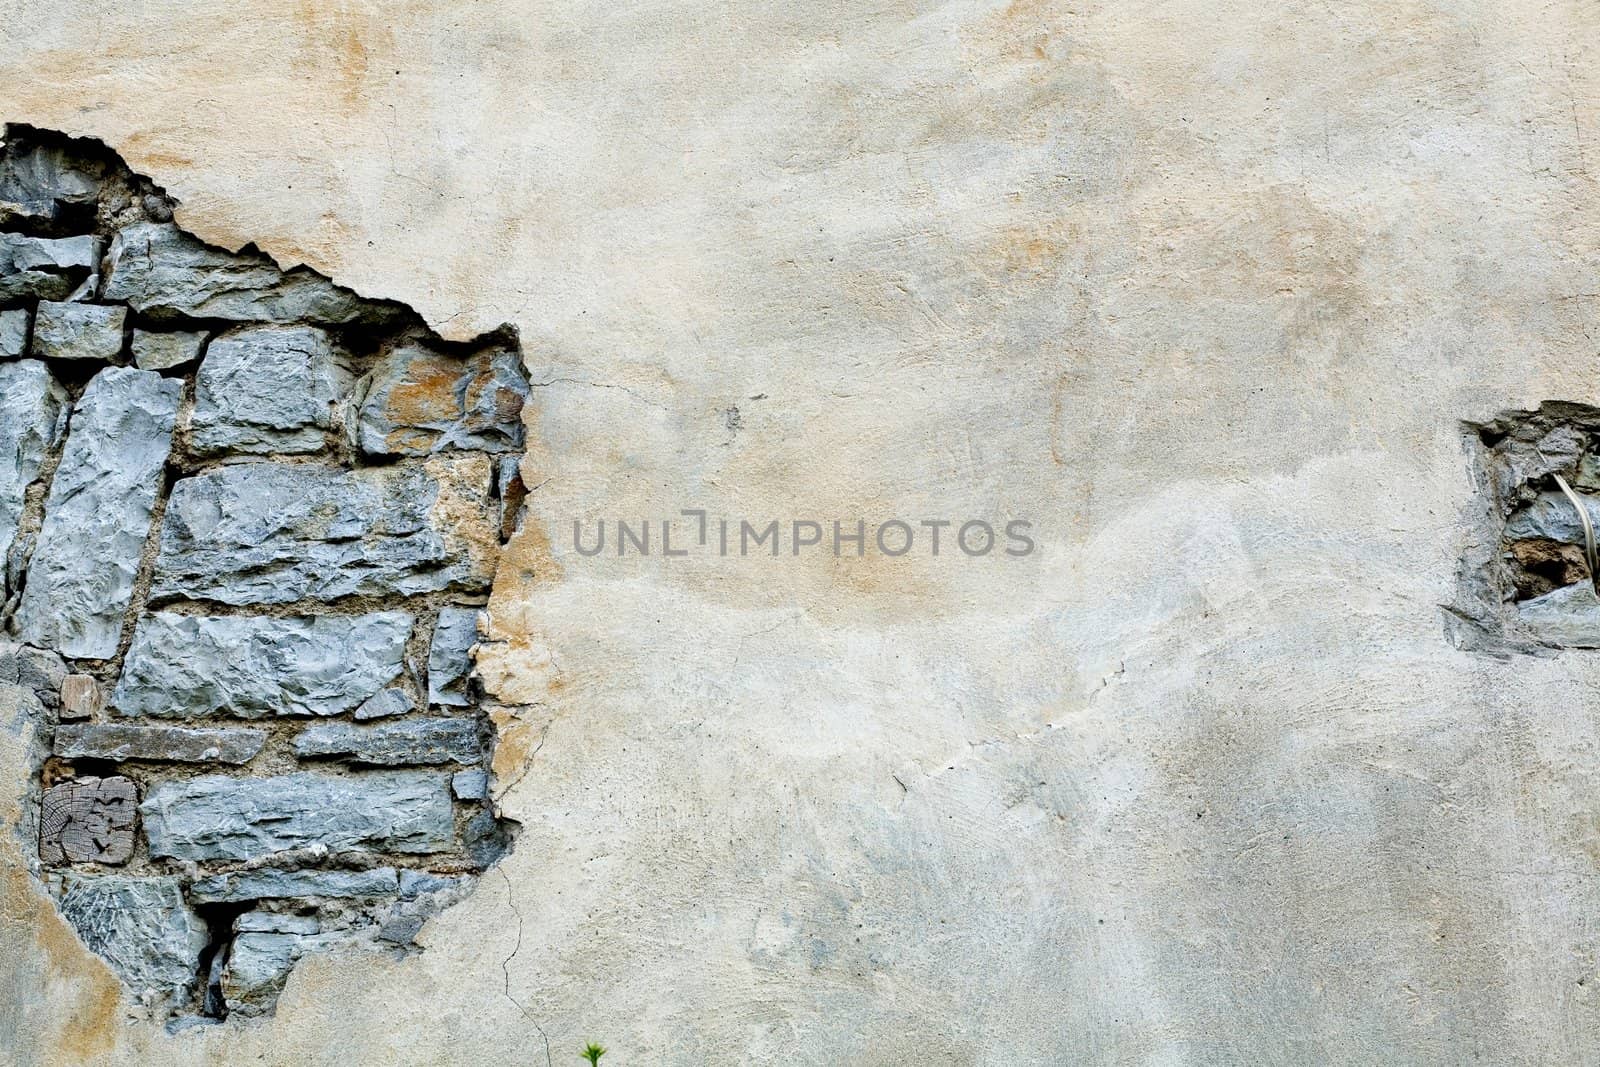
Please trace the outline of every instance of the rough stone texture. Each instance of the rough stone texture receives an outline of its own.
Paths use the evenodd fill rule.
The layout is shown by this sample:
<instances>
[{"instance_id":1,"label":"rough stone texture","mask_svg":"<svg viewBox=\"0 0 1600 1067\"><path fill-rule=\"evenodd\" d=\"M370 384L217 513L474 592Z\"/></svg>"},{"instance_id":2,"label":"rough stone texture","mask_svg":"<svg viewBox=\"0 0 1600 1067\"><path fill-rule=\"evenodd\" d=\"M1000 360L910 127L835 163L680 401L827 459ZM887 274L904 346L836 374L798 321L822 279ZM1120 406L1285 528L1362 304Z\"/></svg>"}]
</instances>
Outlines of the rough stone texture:
<instances>
[{"instance_id":1,"label":"rough stone texture","mask_svg":"<svg viewBox=\"0 0 1600 1067\"><path fill-rule=\"evenodd\" d=\"M366 700L354 711L354 718L362 721L393 716L407 713L416 707L416 702L409 692L396 688L382 690Z\"/></svg>"},{"instance_id":2,"label":"rough stone texture","mask_svg":"<svg viewBox=\"0 0 1600 1067\"><path fill-rule=\"evenodd\" d=\"M0 359L14 359L22 357L26 353L30 316L29 312L26 308L9 309L0 312Z\"/></svg>"},{"instance_id":3,"label":"rough stone texture","mask_svg":"<svg viewBox=\"0 0 1600 1067\"><path fill-rule=\"evenodd\" d=\"M19 685L34 692L46 706L54 706L60 702L56 695L61 691L68 676L66 664L53 652L0 640L0 684Z\"/></svg>"},{"instance_id":4,"label":"rough stone texture","mask_svg":"<svg viewBox=\"0 0 1600 1067\"><path fill-rule=\"evenodd\" d=\"M454 835L447 777L423 772L378 772L351 777L310 773L244 779L218 775L162 783L153 789L139 807L152 856L195 860L218 859L240 860L316 845L335 851L363 847L402 853L428 853L450 848Z\"/></svg>"},{"instance_id":5,"label":"rough stone texture","mask_svg":"<svg viewBox=\"0 0 1600 1067\"><path fill-rule=\"evenodd\" d=\"M99 256L96 238L85 236L57 239L38 238L0 231L0 300L8 301L29 298L49 301L62 299L73 292L98 263Z\"/></svg>"},{"instance_id":6,"label":"rough stone texture","mask_svg":"<svg viewBox=\"0 0 1600 1067\"><path fill-rule=\"evenodd\" d=\"M10 152L0 164L0 227L49 226L90 217L101 187L99 169L92 166L86 167L70 153L64 152L57 145L29 144L20 151Z\"/></svg>"},{"instance_id":7,"label":"rough stone texture","mask_svg":"<svg viewBox=\"0 0 1600 1067\"><path fill-rule=\"evenodd\" d=\"M466 360L408 343L387 355L365 384L365 397L359 408L357 428L359 449L370 455L419 455L452 449L473 449L493 452L518 451L522 448L521 410L529 389L516 352L498 349L478 352Z\"/></svg>"},{"instance_id":8,"label":"rough stone texture","mask_svg":"<svg viewBox=\"0 0 1600 1067\"><path fill-rule=\"evenodd\" d=\"M335 715L355 708L397 677L414 620L406 612L388 611L354 616L320 616L308 618L218 617L155 613L140 620L111 702L122 715L187 718L223 713L243 718L289 715Z\"/></svg>"},{"instance_id":9,"label":"rough stone texture","mask_svg":"<svg viewBox=\"0 0 1600 1067\"><path fill-rule=\"evenodd\" d=\"M1569 543L1582 544L1583 536L1580 520L1571 502L1560 491L1552 490L1540 494L1532 503L1514 513L1507 521L1506 534L1512 538L1544 538ZM1600 535L1600 500L1580 493L1596 530Z\"/></svg>"},{"instance_id":10,"label":"rough stone texture","mask_svg":"<svg viewBox=\"0 0 1600 1067\"><path fill-rule=\"evenodd\" d=\"M414 870L401 870L399 874L399 894L404 899L412 899L429 894L463 890L472 884L473 879L465 876L445 876Z\"/></svg>"},{"instance_id":11,"label":"rough stone texture","mask_svg":"<svg viewBox=\"0 0 1600 1067\"><path fill-rule=\"evenodd\" d=\"M1600 648L1600 600L1596 597L1591 583L1586 580L1518 604L1516 614L1535 639L1558 647Z\"/></svg>"},{"instance_id":12,"label":"rough stone texture","mask_svg":"<svg viewBox=\"0 0 1600 1067\"><path fill-rule=\"evenodd\" d=\"M87 862L118 864L126 862L133 853L135 808L137 804L136 786L130 779L118 776L103 778L87 776L68 780L45 790L41 802L38 855L47 864Z\"/></svg>"},{"instance_id":13,"label":"rough stone texture","mask_svg":"<svg viewBox=\"0 0 1600 1067\"><path fill-rule=\"evenodd\" d=\"M452 776L452 791L457 798L471 800L481 800L488 796L488 774L481 770L460 771Z\"/></svg>"},{"instance_id":14,"label":"rough stone texture","mask_svg":"<svg viewBox=\"0 0 1600 1067\"><path fill-rule=\"evenodd\" d=\"M38 305L34 320L31 347L32 355L41 358L98 360L104 362L118 362L123 345L126 309L122 307L71 302L44 302Z\"/></svg>"},{"instance_id":15,"label":"rough stone texture","mask_svg":"<svg viewBox=\"0 0 1600 1067\"><path fill-rule=\"evenodd\" d=\"M265 734L258 730L240 729L207 729L119 724L63 725L56 730L54 754L69 759L83 757L112 760L150 760L244 764L259 753L265 742Z\"/></svg>"},{"instance_id":16,"label":"rough stone texture","mask_svg":"<svg viewBox=\"0 0 1600 1067\"><path fill-rule=\"evenodd\" d=\"M59 688L60 717L64 720L80 720L98 716L104 707L104 691L98 680L91 675L71 674L62 678Z\"/></svg>"},{"instance_id":17,"label":"rough stone texture","mask_svg":"<svg viewBox=\"0 0 1600 1067\"><path fill-rule=\"evenodd\" d=\"M275 932L241 932L234 940L221 986L230 1015L249 1017L266 1011L283 986L296 961L309 952L321 951L346 939L344 935L309 935Z\"/></svg>"},{"instance_id":18,"label":"rough stone texture","mask_svg":"<svg viewBox=\"0 0 1600 1067\"><path fill-rule=\"evenodd\" d=\"M324 447L331 422L333 402L348 390L353 380L326 331L309 326L243 327L212 339L198 373L191 425L191 443L198 452L287 453L317 452Z\"/></svg>"},{"instance_id":19,"label":"rough stone texture","mask_svg":"<svg viewBox=\"0 0 1600 1067\"><path fill-rule=\"evenodd\" d=\"M354 294L302 269L283 273L267 257L257 254L234 254L208 247L170 223L139 223L122 229L111 244L103 295L106 300L124 302L139 311L157 317L183 315L195 318L237 321L347 323L370 317Z\"/></svg>"},{"instance_id":20,"label":"rough stone texture","mask_svg":"<svg viewBox=\"0 0 1600 1067\"><path fill-rule=\"evenodd\" d=\"M176 878L101 877L75 879L63 894L59 909L84 943L106 961L131 988L150 996L163 996L173 989L184 995L195 983L199 956L207 941L205 926L185 904Z\"/></svg>"},{"instance_id":21,"label":"rough stone texture","mask_svg":"<svg viewBox=\"0 0 1600 1067\"><path fill-rule=\"evenodd\" d=\"M472 718L414 718L367 727L341 723L323 723L308 728L295 737L294 750L301 757L341 757L360 763L379 765L437 764L446 762L471 763L483 759L479 723Z\"/></svg>"},{"instance_id":22,"label":"rough stone texture","mask_svg":"<svg viewBox=\"0 0 1600 1067\"><path fill-rule=\"evenodd\" d=\"M488 460L476 456L449 463L442 456L427 462L345 472L306 464L244 463L213 470L175 484L163 526L153 592L159 596L182 596L231 604L269 604L357 595L411 594L448 589L483 589L492 578L495 558L487 499Z\"/></svg>"},{"instance_id":23,"label":"rough stone texture","mask_svg":"<svg viewBox=\"0 0 1600 1067\"><path fill-rule=\"evenodd\" d=\"M64 426L67 395L43 363L29 360L0 365L0 561L4 561L17 535L27 487L37 478L48 451L54 446Z\"/></svg>"},{"instance_id":24,"label":"rough stone texture","mask_svg":"<svg viewBox=\"0 0 1600 1067\"><path fill-rule=\"evenodd\" d=\"M157 332L135 329L132 334L131 347L134 362L140 369L156 371L182 367L199 359L201 350L207 336L204 332L186 331Z\"/></svg>"},{"instance_id":25,"label":"rough stone texture","mask_svg":"<svg viewBox=\"0 0 1600 1067\"><path fill-rule=\"evenodd\" d=\"M302 916L263 911L253 911L241 914L235 922L234 929L240 932L267 932L313 934L320 931L320 922L315 916Z\"/></svg>"},{"instance_id":26,"label":"rough stone texture","mask_svg":"<svg viewBox=\"0 0 1600 1067\"><path fill-rule=\"evenodd\" d=\"M471 702L469 687L472 668L472 649L478 638L478 623L482 613L479 609L447 607L441 610L431 641L428 662L428 698L430 705L465 706Z\"/></svg>"},{"instance_id":27,"label":"rough stone texture","mask_svg":"<svg viewBox=\"0 0 1600 1067\"><path fill-rule=\"evenodd\" d=\"M182 384L144 371L108 367L93 378L73 411L65 451L46 498L44 523L29 568L17 619L23 640L70 656L103 658L115 654L169 447Z\"/></svg>"},{"instance_id":28,"label":"rough stone texture","mask_svg":"<svg viewBox=\"0 0 1600 1067\"><path fill-rule=\"evenodd\" d=\"M337 899L396 895L399 888L398 875L394 868L380 867L362 871L261 869L198 879L191 888L191 898L200 902L232 902L248 900L317 897Z\"/></svg>"}]
</instances>

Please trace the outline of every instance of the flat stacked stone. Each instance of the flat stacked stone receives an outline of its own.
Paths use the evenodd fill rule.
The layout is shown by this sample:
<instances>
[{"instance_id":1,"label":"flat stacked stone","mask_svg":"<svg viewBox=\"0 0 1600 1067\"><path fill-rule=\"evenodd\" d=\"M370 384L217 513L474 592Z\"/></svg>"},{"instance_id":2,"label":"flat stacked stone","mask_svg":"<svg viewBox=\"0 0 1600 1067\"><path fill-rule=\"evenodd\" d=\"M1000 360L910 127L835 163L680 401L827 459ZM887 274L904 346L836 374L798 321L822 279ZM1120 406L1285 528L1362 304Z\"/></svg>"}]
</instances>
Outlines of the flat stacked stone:
<instances>
[{"instance_id":1,"label":"flat stacked stone","mask_svg":"<svg viewBox=\"0 0 1600 1067\"><path fill-rule=\"evenodd\" d=\"M488 463L480 455L449 462L442 459L351 471L303 464L260 462L229 465L176 483L166 512L152 591L156 597L179 597L239 605L289 603L306 599L329 600L356 595L409 595L453 589L485 591L492 580L497 544L488 508Z\"/></svg>"},{"instance_id":2,"label":"flat stacked stone","mask_svg":"<svg viewBox=\"0 0 1600 1067\"><path fill-rule=\"evenodd\" d=\"M123 303L154 319L180 317L248 322L336 324L385 321L394 316L391 308L363 299L309 270L282 271L268 257L256 252L233 253L209 246L170 223L144 222L120 229L110 245L102 298Z\"/></svg>"},{"instance_id":3,"label":"flat stacked stone","mask_svg":"<svg viewBox=\"0 0 1600 1067\"><path fill-rule=\"evenodd\" d=\"M261 778L214 776L164 782L151 789L140 810L151 856L192 860L246 860L290 850L319 846L333 851L357 849L406 854L441 852L455 845L454 823L447 776L411 771L383 771L351 777L304 772Z\"/></svg>"},{"instance_id":4,"label":"flat stacked stone","mask_svg":"<svg viewBox=\"0 0 1600 1067\"><path fill-rule=\"evenodd\" d=\"M99 241L91 236L52 239L0 232L0 300L12 301L24 299L51 301L62 300L75 292L95 269L100 259Z\"/></svg>"},{"instance_id":5,"label":"flat stacked stone","mask_svg":"<svg viewBox=\"0 0 1600 1067\"><path fill-rule=\"evenodd\" d=\"M407 612L389 611L350 616L331 615L293 618L203 616L158 612L139 620L111 703L122 715L167 718L192 718L220 714L249 719L274 716L325 716L356 709L400 675L414 618Z\"/></svg>"},{"instance_id":6,"label":"flat stacked stone","mask_svg":"<svg viewBox=\"0 0 1600 1067\"><path fill-rule=\"evenodd\" d=\"M259 753L265 742L265 734L259 730L241 729L208 729L120 724L64 725L57 728L54 743L54 753L65 759L90 758L114 761L139 760L179 762L213 762L242 765Z\"/></svg>"},{"instance_id":7,"label":"flat stacked stone","mask_svg":"<svg viewBox=\"0 0 1600 1067\"><path fill-rule=\"evenodd\" d=\"M374 726L360 726L341 722L318 724L303 731L294 741L295 754L303 758L346 758L357 763L386 766L476 762L483 757L479 723L469 718L415 718L403 719Z\"/></svg>"}]
</instances>

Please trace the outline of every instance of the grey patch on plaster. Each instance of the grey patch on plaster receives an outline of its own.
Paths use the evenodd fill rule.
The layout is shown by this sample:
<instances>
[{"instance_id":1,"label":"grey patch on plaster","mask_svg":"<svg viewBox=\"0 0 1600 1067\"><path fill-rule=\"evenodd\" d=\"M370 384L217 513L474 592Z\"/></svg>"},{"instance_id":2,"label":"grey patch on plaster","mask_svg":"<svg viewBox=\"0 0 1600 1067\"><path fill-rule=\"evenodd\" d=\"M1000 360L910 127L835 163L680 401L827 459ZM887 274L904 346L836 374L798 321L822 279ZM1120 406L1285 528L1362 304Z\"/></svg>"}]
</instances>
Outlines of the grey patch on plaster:
<instances>
[{"instance_id":1,"label":"grey patch on plaster","mask_svg":"<svg viewBox=\"0 0 1600 1067\"><path fill-rule=\"evenodd\" d=\"M461 898L512 843L515 825L495 810L487 774L495 734L473 674L476 621L520 504L521 409L529 392L514 331L505 328L466 344L442 340L403 304L364 298L305 267L285 270L251 246L235 253L205 244L172 223L174 201L100 143L11 125L0 148L0 362L0 569L7 583L0 624L0 709L12 729L32 728L34 773L18 827L39 876L82 941L110 964L136 1006L176 1027L270 1013L297 960L338 946L406 956L427 917Z\"/></svg>"},{"instance_id":2,"label":"grey patch on plaster","mask_svg":"<svg viewBox=\"0 0 1600 1067\"><path fill-rule=\"evenodd\" d=\"M1576 490L1596 526L1600 529L1600 408L1553 400L1532 411L1507 411L1490 422L1462 424L1473 489L1464 522L1466 532L1453 603L1444 607L1446 628L1458 647L1500 656L1515 654L1549 655L1563 649L1600 648L1600 606L1583 559L1583 528L1577 510L1556 485L1555 476L1563 476Z\"/></svg>"}]
</instances>

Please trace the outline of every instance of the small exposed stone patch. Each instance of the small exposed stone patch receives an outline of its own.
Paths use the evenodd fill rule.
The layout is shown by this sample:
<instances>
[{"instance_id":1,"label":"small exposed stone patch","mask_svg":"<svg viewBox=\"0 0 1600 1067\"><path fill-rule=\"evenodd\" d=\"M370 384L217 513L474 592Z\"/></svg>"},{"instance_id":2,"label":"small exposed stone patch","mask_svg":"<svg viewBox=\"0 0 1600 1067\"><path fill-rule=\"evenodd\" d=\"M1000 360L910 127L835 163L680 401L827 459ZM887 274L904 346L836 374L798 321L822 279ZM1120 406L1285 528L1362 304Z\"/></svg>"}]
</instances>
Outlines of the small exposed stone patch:
<instances>
[{"instance_id":1,"label":"small exposed stone patch","mask_svg":"<svg viewBox=\"0 0 1600 1067\"><path fill-rule=\"evenodd\" d=\"M9 126L0 154L0 619L0 693L45 724L28 825L41 876L80 938L118 973L136 1003L176 1021L269 1013L298 959L340 945L405 955L428 915L456 900L510 845L511 826L494 811L488 768L495 735L473 671L478 624L504 541L515 530L523 493L517 471L528 387L514 339L503 333L467 345L444 342L401 304L366 299L305 268L285 270L251 247L236 254L209 246L172 223L172 200L100 144Z\"/></svg>"},{"instance_id":2,"label":"small exposed stone patch","mask_svg":"<svg viewBox=\"0 0 1600 1067\"><path fill-rule=\"evenodd\" d=\"M1560 475L1573 489L1600 535L1600 408L1551 401L1534 411L1508 413L1485 425L1468 425L1466 437L1479 490L1474 506L1474 535L1460 567L1457 600L1448 613L1455 638L1465 647L1496 652L1542 652L1562 648L1600 648L1600 605L1585 562L1583 526L1577 509L1554 480Z\"/></svg>"}]
</instances>

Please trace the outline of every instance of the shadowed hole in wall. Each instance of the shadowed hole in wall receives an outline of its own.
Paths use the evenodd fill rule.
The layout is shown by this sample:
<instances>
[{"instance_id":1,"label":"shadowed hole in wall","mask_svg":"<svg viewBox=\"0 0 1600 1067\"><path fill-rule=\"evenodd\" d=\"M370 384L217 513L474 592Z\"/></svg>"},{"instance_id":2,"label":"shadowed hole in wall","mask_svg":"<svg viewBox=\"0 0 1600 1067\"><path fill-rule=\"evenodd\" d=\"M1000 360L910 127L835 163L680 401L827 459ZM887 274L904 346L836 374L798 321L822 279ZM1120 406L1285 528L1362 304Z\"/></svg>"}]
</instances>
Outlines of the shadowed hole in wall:
<instances>
[{"instance_id":1,"label":"shadowed hole in wall","mask_svg":"<svg viewBox=\"0 0 1600 1067\"><path fill-rule=\"evenodd\" d=\"M251 247L234 254L203 243L173 223L173 200L101 144L13 124L0 147L0 561L4 561L0 693L36 720L36 761L21 832L62 915L120 977L136 1006L177 1026L270 1012L296 960L335 948L409 954L425 917L460 898L511 845L513 825L494 810L488 772L495 736L473 668L474 644L502 545L519 525L525 380L517 338L508 328L463 344L444 342L404 305L361 297L304 268L285 271Z\"/></svg>"},{"instance_id":2,"label":"shadowed hole in wall","mask_svg":"<svg viewBox=\"0 0 1600 1067\"><path fill-rule=\"evenodd\" d=\"M1446 611L1447 626L1460 647L1502 655L1514 653L1547 654L1566 648L1600 648L1600 605L1585 557L1585 534L1577 503L1583 504L1595 529L1600 531L1600 408L1565 402L1546 402L1534 411L1507 412L1489 423L1463 425L1476 488L1469 518L1470 538L1459 569L1456 600ZM1561 488L1557 478L1564 479L1578 503Z\"/></svg>"}]
</instances>

